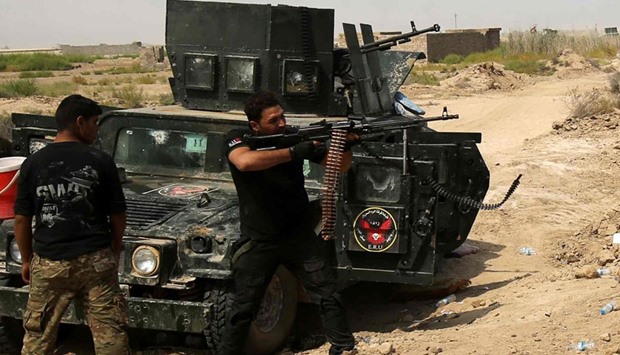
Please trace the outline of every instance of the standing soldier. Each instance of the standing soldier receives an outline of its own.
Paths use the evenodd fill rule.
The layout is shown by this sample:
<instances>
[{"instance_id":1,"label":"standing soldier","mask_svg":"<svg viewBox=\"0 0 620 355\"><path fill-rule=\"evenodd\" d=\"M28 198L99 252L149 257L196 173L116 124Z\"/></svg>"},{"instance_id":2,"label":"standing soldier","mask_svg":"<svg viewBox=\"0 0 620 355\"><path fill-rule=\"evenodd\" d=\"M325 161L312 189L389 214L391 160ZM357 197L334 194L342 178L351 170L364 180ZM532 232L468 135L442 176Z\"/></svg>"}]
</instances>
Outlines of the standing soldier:
<instances>
[{"instance_id":1,"label":"standing soldier","mask_svg":"<svg viewBox=\"0 0 620 355\"><path fill-rule=\"evenodd\" d=\"M96 354L129 354L126 330L127 314L126 304L118 283L117 269L126 221L126 205L115 163L109 155L90 146L96 138L98 130L97 122L102 111L96 102L79 95L71 95L62 100L56 111L57 133L54 142L27 158L21 166L17 197L15 205L15 234L22 258L22 278L25 283L30 284L28 301L24 316L25 333L22 354L49 354L53 352L59 325L65 311L74 297L83 304L88 324L92 332ZM31 225L34 216L34 233Z\"/></svg>"},{"instance_id":2,"label":"standing soldier","mask_svg":"<svg viewBox=\"0 0 620 355\"><path fill-rule=\"evenodd\" d=\"M252 96L244 107L249 122L250 130L232 130L226 138L227 155L231 172L238 193L241 224L241 238L234 247L233 263L234 291L231 310L228 314L222 347L222 354L235 355L243 353L250 323L257 312L264 292L276 269L280 264L284 264L310 292L318 295L322 320L327 339L331 344L329 355L339 355L346 351L353 351L355 346L354 338L351 332L336 288L335 275L323 256L323 248L311 222L308 196L304 187L303 161L324 162L326 151L324 145L310 141L302 142L290 148L262 151L251 150L245 139L246 134L265 135L284 133L287 128L283 109L274 93L262 91ZM343 171L350 166L352 154L349 150L343 156ZM352 142L359 138L351 134L347 139Z\"/></svg>"}]
</instances>

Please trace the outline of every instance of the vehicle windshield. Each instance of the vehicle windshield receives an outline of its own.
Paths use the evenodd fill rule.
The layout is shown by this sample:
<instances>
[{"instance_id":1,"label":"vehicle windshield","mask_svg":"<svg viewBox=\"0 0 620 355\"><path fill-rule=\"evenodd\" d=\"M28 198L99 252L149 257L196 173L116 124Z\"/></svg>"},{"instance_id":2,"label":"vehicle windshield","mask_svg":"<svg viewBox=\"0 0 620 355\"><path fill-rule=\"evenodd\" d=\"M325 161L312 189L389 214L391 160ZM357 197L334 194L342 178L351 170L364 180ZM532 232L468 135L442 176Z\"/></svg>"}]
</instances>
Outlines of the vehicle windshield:
<instances>
[{"instance_id":1,"label":"vehicle windshield","mask_svg":"<svg viewBox=\"0 0 620 355\"><path fill-rule=\"evenodd\" d=\"M143 128L126 128L121 130L118 136L114 153L114 159L118 165L130 167L141 167L148 171L155 171L160 168L169 169L181 169L185 172L192 173L205 172L208 136L200 133L170 130L158 130ZM133 169L139 173L143 169Z\"/></svg>"},{"instance_id":2,"label":"vehicle windshield","mask_svg":"<svg viewBox=\"0 0 620 355\"><path fill-rule=\"evenodd\" d=\"M124 167L130 172L168 175L172 174L179 175L198 175L206 173L220 173L229 171L228 165L225 155L222 135L183 131L142 128L122 128L119 133L114 151L114 159L117 165ZM303 171L308 187L319 186L324 172L323 166L305 161Z\"/></svg>"}]
</instances>

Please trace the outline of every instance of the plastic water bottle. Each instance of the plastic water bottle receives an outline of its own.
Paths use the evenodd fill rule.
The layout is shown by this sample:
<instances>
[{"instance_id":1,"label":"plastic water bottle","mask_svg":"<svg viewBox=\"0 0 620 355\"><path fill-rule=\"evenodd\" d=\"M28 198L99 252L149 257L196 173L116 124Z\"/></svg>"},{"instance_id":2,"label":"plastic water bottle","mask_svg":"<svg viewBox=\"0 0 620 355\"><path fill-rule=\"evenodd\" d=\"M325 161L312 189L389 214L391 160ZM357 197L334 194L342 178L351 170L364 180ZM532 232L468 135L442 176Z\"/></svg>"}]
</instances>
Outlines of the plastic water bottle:
<instances>
[{"instance_id":1,"label":"plastic water bottle","mask_svg":"<svg viewBox=\"0 0 620 355\"><path fill-rule=\"evenodd\" d=\"M600 275L598 276L602 276L609 275L610 274L610 270L607 268L599 268L598 267L597 272Z\"/></svg>"},{"instance_id":2,"label":"plastic water bottle","mask_svg":"<svg viewBox=\"0 0 620 355\"><path fill-rule=\"evenodd\" d=\"M580 342L573 344L570 347L569 345L569 349L577 350L578 351L583 351L594 348L594 344L593 342L585 341L580 341Z\"/></svg>"},{"instance_id":3,"label":"plastic water bottle","mask_svg":"<svg viewBox=\"0 0 620 355\"><path fill-rule=\"evenodd\" d=\"M436 308L443 306L455 301L456 300L456 296L453 294L450 295L440 300L436 303Z\"/></svg>"},{"instance_id":4,"label":"plastic water bottle","mask_svg":"<svg viewBox=\"0 0 620 355\"><path fill-rule=\"evenodd\" d=\"M535 254L535 250L533 248L529 247L523 247L519 249L519 254L528 256L533 255Z\"/></svg>"},{"instance_id":5,"label":"plastic water bottle","mask_svg":"<svg viewBox=\"0 0 620 355\"><path fill-rule=\"evenodd\" d=\"M613 300L608 303L600 310L600 314L603 315L607 314L611 312L616 309L617 303L615 300Z\"/></svg>"}]
</instances>

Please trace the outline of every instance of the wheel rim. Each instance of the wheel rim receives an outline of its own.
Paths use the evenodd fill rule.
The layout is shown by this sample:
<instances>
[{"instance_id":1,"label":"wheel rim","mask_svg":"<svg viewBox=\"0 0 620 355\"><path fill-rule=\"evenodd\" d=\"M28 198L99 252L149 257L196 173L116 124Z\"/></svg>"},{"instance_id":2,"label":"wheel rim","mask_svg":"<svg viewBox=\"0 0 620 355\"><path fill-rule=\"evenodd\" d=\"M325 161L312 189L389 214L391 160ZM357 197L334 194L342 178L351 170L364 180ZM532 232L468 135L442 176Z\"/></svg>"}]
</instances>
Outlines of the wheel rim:
<instances>
[{"instance_id":1,"label":"wheel rim","mask_svg":"<svg viewBox=\"0 0 620 355\"><path fill-rule=\"evenodd\" d=\"M274 275L267 289L263 298L256 318L254 322L257 329L262 332L271 332L276 326L282 313L284 293L279 277Z\"/></svg>"}]
</instances>

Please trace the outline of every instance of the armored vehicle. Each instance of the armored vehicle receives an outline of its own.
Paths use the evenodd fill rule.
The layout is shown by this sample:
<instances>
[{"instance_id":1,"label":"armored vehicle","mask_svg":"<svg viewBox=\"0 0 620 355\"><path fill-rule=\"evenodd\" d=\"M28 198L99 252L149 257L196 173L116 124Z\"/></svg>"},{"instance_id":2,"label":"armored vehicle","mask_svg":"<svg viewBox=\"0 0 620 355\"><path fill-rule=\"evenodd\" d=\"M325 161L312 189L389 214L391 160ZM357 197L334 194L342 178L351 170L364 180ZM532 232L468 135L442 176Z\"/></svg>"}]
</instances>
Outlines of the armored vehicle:
<instances>
[{"instance_id":1,"label":"armored vehicle","mask_svg":"<svg viewBox=\"0 0 620 355\"><path fill-rule=\"evenodd\" d=\"M239 237L238 204L225 156L224 135L233 128L247 127L247 119L241 111L248 96L263 88L279 93L290 124L301 127L295 139L322 139L337 131L358 129L363 142L355 147L352 168L340 177L334 170L309 163L305 167L306 185L316 216L317 232L328 233L334 238L325 244L340 280L348 282L364 281L430 285L439 257L464 243L480 208L489 185L489 172L477 148L482 136L478 133L439 133L427 127L426 120L456 118L448 113L430 119L398 90L416 59L425 57L423 53L388 50L416 35L440 29L437 25L418 31L411 22L412 31L377 42L370 25L361 25L361 37L353 24L343 24L348 48L334 48L334 10L301 7L167 0L166 51L172 67L171 88L178 105L153 108L110 110L101 115L97 146L114 157L122 179L128 206L128 221L118 273L120 282L128 297L131 327L185 333L188 340L202 339L212 349L219 340L226 310L231 274L230 248ZM297 282L283 266L273 278L251 330L248 352L268 353L279 347L292 326L299 294ZM0 352L14 352L19 335L13 334L28 297L20 278L21 261L12 230L12 221L6 220L0 227L0 283ZM28 156L52 140L56 130L53 120L36 115L14 114L13 154ZM63 318L64 323L84 324L84 316L79 306L72 305ZM286 137L272 137L278 145L286 144ZM342 154L335 148L329 154Z\"/></svg>"}]
</instances>

